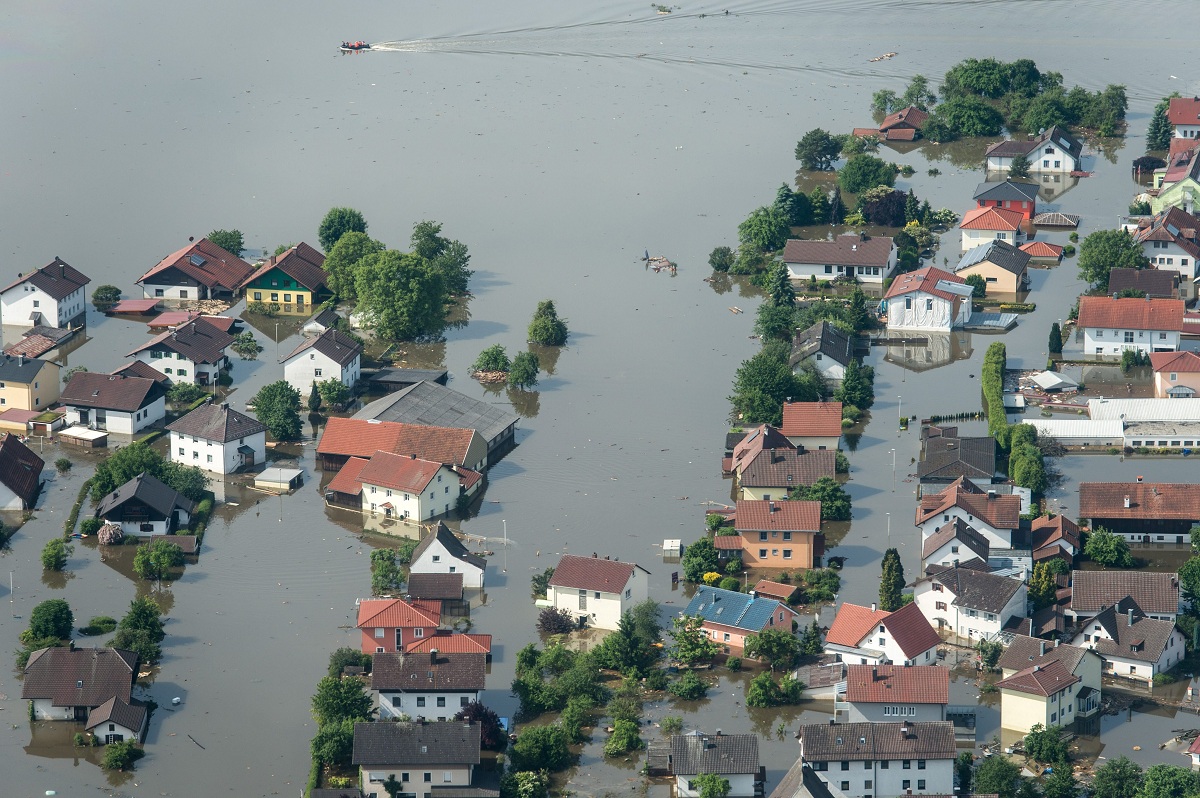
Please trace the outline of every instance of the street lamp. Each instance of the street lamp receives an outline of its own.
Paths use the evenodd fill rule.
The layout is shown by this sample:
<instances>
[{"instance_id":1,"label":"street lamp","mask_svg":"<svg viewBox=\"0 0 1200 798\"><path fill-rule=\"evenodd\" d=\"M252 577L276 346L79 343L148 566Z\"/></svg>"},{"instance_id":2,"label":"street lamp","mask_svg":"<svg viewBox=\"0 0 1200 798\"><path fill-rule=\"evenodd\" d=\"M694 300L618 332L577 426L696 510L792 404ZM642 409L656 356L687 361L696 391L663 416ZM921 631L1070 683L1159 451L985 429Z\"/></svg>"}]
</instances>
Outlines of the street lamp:
<instances>
[{"instance_id":1,"label":"street lamp","mask_svg":"<svg viewBox=\"0 0 1200 798\"><path fill-rule=\"evenodd\" d=\"M890 512L885 513L887 520L887 530L888 544L888 548L891 548L890 529Z\"/></svg>"},{"instance_id":2,"label":"street lamp","mask_svg":"<svg viewBox=\"0 0 1200 798\"><path fill-rule=\"evenodd\" d=\"M275 334L276 350L276 354L277 362L279 359L280 352L279 349L279 324L278 320L275 324Z\"/></svg>"},{"instance_id":3,"label":"street lamp","mask_svg":"<svg viewBox=\"0 0 1200 798\"><path fill-rule=\"evenodd\" d=\"M893 447L890 451L892 455L892 492L895 492L896 486L896 451Z\"/></svg>"},{"instance_id":4,"label":"street lamp","mask_svg":"<svg viewBox=\"0 0 1200 798\"><path fill-rule=\"evenodd\" d=\"M902 406L902 397L898 395L898 418L902 418L902 414L901 410Z\"/></svg>"}]
</instances>

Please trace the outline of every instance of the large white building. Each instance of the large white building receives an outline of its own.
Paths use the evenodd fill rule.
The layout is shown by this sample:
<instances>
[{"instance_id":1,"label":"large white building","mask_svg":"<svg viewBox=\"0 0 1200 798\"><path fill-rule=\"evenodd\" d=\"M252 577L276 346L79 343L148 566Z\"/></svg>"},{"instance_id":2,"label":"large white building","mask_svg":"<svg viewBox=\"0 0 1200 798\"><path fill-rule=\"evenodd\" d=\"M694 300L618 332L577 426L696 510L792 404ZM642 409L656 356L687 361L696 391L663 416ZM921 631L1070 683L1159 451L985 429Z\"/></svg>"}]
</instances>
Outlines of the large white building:
<instances>
[{"instance_id":1,"label":"large white building","mask_svg":"<svg viewBox=\"0 0 1200 798\"><path fill-rule=\"evenodd\" d=\"M334 328L330 328L318 336L306 339L283 359L285 380L305 397L309 394L314 383L337 379L352 390L359 378L361 370L361 344Z\"/></svg>"},{"instance_id":2,"label":"large white building","mask_svg":"<svg viewBox=\"0 0 1200 798\"><path fill-rule=\"evenodd\" d=\"M562 556L549 583L546 600L557 609L564 609L591 627L615 630L623 613L631 611L635 606L648 598L648 571L636 564L595 557L586 557L568 554Z\"/></svg>"},{"instance_id":3,"label":"large white building","mask_svg":"<svg viewBox=\"0 0 1200 798\"><path fill-rule=\"evenodd\" d=\"M965 324L971 315L971 296L974 288L957 276L930 265L918 270L897 276L884 296L888 329L916 330L948 332Z\"/></svg>"},{"instance_id":4,"label":"large white building","mask_svg":"<svg viewBox=\"0 0 1200 798\"><path fill-rule=\"evenodd\" d=\"M940 630L945 629L967 640L994 639L1010 619L1025 617L1027 609L1027 589L1023 581L962 566L937 569L914 583L914 602L926 619Z\"/></svg>"},{"instance_id":5,"label":"large white building","mask_svg":"<svg viewBox=\"0 0 1200 798\"><path fill-rule=\"evenodd\" d=\"M169 455L173 462L196 466L204 470L224 474L233 473L245 467L266 463L266 426L255 419L233 410L226 404L206 403L166 426L170 433Z\"/></svg>"},{"instance_id":6,"label":"large white building","mask_svg":"<svg viewBox=\"0 0 1200 798\"><path fill-rule=\"evenodd\" d=\"M810 767L816 777L827 785L830 793L847 798L866 798L914 795L949 795L954 793L953 761L957 755L953 724L947 721L921 722L899 722L885 723L836 723L803 725L797 730L801 761Z\"/></svg>"},{"instance_id":7,"label":"large white building","mask_svg":"<svg viewBox=\"0 0 1200 798\"><path fill-rule=\"evenodd\" d=\"M93 372L76 372L60 394L60 403L66 409L66 425L78 425L126 435L132 435L162 420L165 415L165 388L155 380L137 377L129 377Z\"/></svg>"},{"instance_id":8,"label":"large white building","mask_svg":"<svg viewBox=\"0 0 1200 798\"><path fill-rule=\"evenodd\" d=\"M1135 609L1131 602L1124 601L1118 605L1110 607L1084 623L1072 641L1072 645L1093 649L1102 656L1104 673L1151 682L1154 676L1167 671L1176 665L1186 656L1185 647L1186 639L1174 621L1154 620Z\"/></svg>"},{"instance_id":9,"label":"large white building","mask_svg":"<svg viewBox=\"0 0 1200 798\"><path fill-rule=\"evenodd\" d=\"M890 275L895 266L896 251L892 237L874 237L864 234L850 233L841 235L831 241L792 239L787 241L782 257L792 280L832 281L839 278L852 279L863 283L880 284Z\"/></svg>"},{"instance_id":10,"label":"large white building","mask_svg":"<svg viewBox=\"0 0 1200 798\"><path fill-rule=\"evenodd\" d=\"M410 567L410 573L462 573L464 587L468 589L483 589L485 579L486 561L482 556L469 552L466 548L443 523L439 522L433 532L422 540L414 550Z\"/></svg>"},{"instance_id":11,"label":"large white building","mask_svg":"<svg viewBox=\"0 0 1200 798\"><path fill-rule=\"evenodd\" d=\"M1039 135L1025 140L1005 140L989 146L985 153L986 167L989 172L1009 172L1015 158L1025 157L1031 173L1051 173L1066 174L1081 169L1083 145L1081 141L1059 126L1053 126Z\"/></svg>"},{"instance_id":12,"label":"large white building","mask_svg":"<svg viewBox=\"0 0 1200 798\"><path fill-rule=\"evenodd\" d=\"M80 325L86 308L85 286L91 281L86 276L56 257L49 265L21 276L0 291L0 320L4 325L27 327L40 326L63 328Z\"/></svg>"},{"instance_id":13,"label":"large white building","mask_svg":"<svg viewBox=\"0 0 1200 798\"><path fill-rule=\"evenodd\" d=\"M373 655L370 686L377 700L380 720L389 720L405 715L414 720L421 718L431 721L451 721L458 712L469 704L478 701L485 684L487 655L480 653L440 652L435 649L427 653L383 653Z\"/></svg>"},{"instance_id":14,"label":"large white building","mask_svg":"<svg viewBox=\"0 0 1200 798\"><path fill-rule=\"evenodd\" d=\"M1175 299L1119 298L1107 296L1082 296L1079 302L1078 327L1084 334L1084 355L1119 358L1124 350L1133 350L1144 354L1178 351L1185 310L1184 301Z\"/></svg>"},{"instance_id":15,"label":"large white building","mask_svg":"<svg viewBox=\"0 0 1200 798\"><path fill-rule=\"evenodd\" d=\"M207 386L217 383L221 369L231 364L225 352L233 342L235 337L203 318L197 318L174 329L163 332L125 355L144 363L165 376L173 383L191 383Z\"/></svg>"}]
</instances>

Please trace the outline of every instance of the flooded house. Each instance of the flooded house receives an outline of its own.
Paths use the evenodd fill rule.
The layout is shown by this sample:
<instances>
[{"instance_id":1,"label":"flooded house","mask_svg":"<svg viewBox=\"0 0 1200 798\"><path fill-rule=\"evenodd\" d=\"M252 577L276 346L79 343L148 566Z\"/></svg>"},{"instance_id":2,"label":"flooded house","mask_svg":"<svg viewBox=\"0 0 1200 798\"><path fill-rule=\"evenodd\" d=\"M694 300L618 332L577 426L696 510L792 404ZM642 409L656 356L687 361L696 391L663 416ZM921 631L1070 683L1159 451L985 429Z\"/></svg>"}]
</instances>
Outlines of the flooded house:
<instances>
[{"instance_id":1,"label":"flooded house","mask_svg":"<svg viewBox=\"0 0 1200 798\"><path fill-rule=\"evenodd\" d=\"M649 571L635 563L628 563L595 556L589 557L566 554L561 557L548 584L546 600L551 606L568 612L580 623L594 628L616 630L622 615L649 598Z\"/></svg>"},{"instance_id":2,"label":"flooded house","mask_svg":"<svg viewBox=\"0 0 1200 798\"><path fill-rule=\"evenodd\" d=\"M740 500L736 503L734 527L740 546L737 552L746 568L811 569L819 566L824 553L824 536L821 531L821 503L816 501L784 500L786 490L778 500Z\"/></svg>"},{"instance_id":3,"label":"flooded house","mask_svg":"<svg viewBox=\"0 0 1200 798\"><path fill-rule=\"evenodd\" d=\"M827 321L821 321L806 329L797 332L793 339L789 364L796 373L808 365L812 365L823 378L829 381L839 382L843 379L846 367L854 357L853 341L850 335Z\"/></svg>"},{"instance_id":4,"label":"flooded house","mask_svg":"<svg viewBox=\"0 0 1200 798\"><path fill-rule=\"evenodd\" d=\"M216 298L232 299L237 289L255 270L250 264L207 239L203 238L169 254L135 281L142 287L144 297L171 300L202 300Z\"/></svg>"},{"instance_id":5,"label":"flooded house","mask_svg":"<svg viewBox=\"0 0 1200 798\"><path fill-rule=\"evenodd\" d=\"M1094 571L1074 570L1070 575L1071 598L1066 613L1078 623L1083 623L1109 607L1128 602L1140 612L1155 620L1175 621L1185 607L1185 599L1177 573L1115 570Z\"/></svg>"},{"instance_id":6,"label":"flooded house","mask_svg":"<svg viewBox=\"0 0 1200 798\"><path fill-rule=\"evenodd\" d=\"M427 795L436 775L438 788L448 794L480 795L470 790L480 758L481 727L471 722L429 722L412 721L355 723L351 763L358 768L360 788L368 798L382 798L388 795L382 786L390 777L399 783L399 795Z\"/></svg>"},{"instance_id":7,"label":"flooded house","mask_svg":"<svg viewBox=\"0 0 1200 798\"><path fill-rule=\"evenodd\" d=\"M172 462L195 466L207 471L222 474L230 474L245 468L266 462L266 426L256 419L231 409L227 403L216 404L209 401L166 426L170 432L169 455Z\"/></svg>"},{"instance_id":8,"label":"flooded house","mask_svg":"<svg viewBox=\"0 0 1200 798\"><path fill-rule=\"evenodd\" d=\"M483 589L485 580L486 561L482 556L470 552L444 523L438 522L434 530L422 540L414 550L410 567L410 574L428 573L462 573L465 587L469 589Z\"/></svg>"},{"instance_id":9,"label":"flooded house","mask_svg":"<svg viewBox=\"0 0 1200 798\"><path fill-rule=\"evenodd\" d=\"M817 402L786 402L783 407L782 424L779 431L797 448L802 447L806 450L835 450L840 447L842 426L842 403L835 401L819 401Z\"/></svg>"},{"instance_id":10,"label":"flooded house","mask_svg":"<svg viewBox=\"0 0 1200 798\"><path fill-rule=\"evenodd\" d=\"M834 794L848 798L866 798L870 796L896 796L921 793L949 795L954 793L954 760L957 754L953 724L947 721L919 722L896 721L887 723L808 724L800 726L797 733L800 745L800 758Z\"/></svg>"},{"instance_id":11,"label":"flooded house","mask_svg":"<svg viewBox=\"0 0 1200 798\"><path fill-rule=\"evenodd\" d=\"M45 266L21 275L17 279L0 290L0 320L6 326L29 327L45 327L59 329L81 326L84 322L87 300L85 288L91 282L88 277L56 257L52 262Z\"/></svg>"},{"instance_id":12,"label":"flooded house","mask_svg":"<svg viewBox=\"0 0 1200 798\"><path fill-rule=\"evenodd\" d=\"M729 782L728 798L752 798L760 794L764 775L760 762L757 736L750 734L724 734L718 728L714 735L699 731L673 735L669 739L669 772L674 778L675 795L681 798L698 798L702 794L695 782L697 776L708 773L721 776Z\"/></svg>"},{"instance_id":13,"label":"flooded house","mask_svg":"<svg viewBox=\"0 0 1200 798\"><path fill-rule=\"evenodd\" d=\"M388 519L422 521L447 514L456 507L461 496L472 497L482 484L482 474L462 467L383 451L377 451L368 458L351 458L326 488L327 501L332 505L346 507Z\"/></svg>"},{"instance_id":14,"label":"flooded house","mask_svg":"<svg viewBox=\"0 0 1200 798\"><path fill-rule=\"evenodd\" d=\"M893 612L880 610L873 603L869 608L847 602L840 606L825 637L825 653L844 663L869 665L894 664L905 666L926 665L935 664L937 648L941 641L936 632L913 602Z\"/></svg>"},{"instance_id":15,"label":"flooded house","mask_svg":"<svg viewBox=\"0 0 1200 798\"><path fill-rule=\"evenodd\" d=\"M1154 376L1154 394L1156 398L1195 398L1200 390L1200 356L1193 352L1185 351L1170 353L1151 353L1150 358Z\"/></svg>"},{"instance_id":16,"label":"flooded house","mask_svg":"<svg viewBox=\"0 0 1200 798\"><path fill-rule=\"evenodd\" d=\"M946 708L949 701L950 669L936 665L890 665L847 664L844 691L835 698L835 718L840 722L856 723L861 722L883 723L904 720L912 722L946 721Z\"/></svg>"},{"instance_id":17,"label":"flooded house","mask_svg":"<svg viewBox=\"0 0 1200 798\"><path fill-rule=\"evenodd\" d=\"M1156 675L1165 673L1184 659L1186 639L1173 620L1155 620L1136 607L1132 600L1128 599L1109 607L1083 623L1070 644L1095 650L1102 657L1104 674L1151 683Z\"/></svg>"},{"instance_id":18,"label":"flooded house","mask_svg":"<svg viewBox=\"0 0 1200 798\"><path fill-rule=\"evenodd\" d=\"M1126 349L1148 355L1153 352L1173 352L1178 350L1184 323L1185 303L1181 300L1107 296L1081 296L1079 302L1078 328L1083 334L1083 355L1118 359Z\"/></svg>"},{"instance_id":19,"label":"flooded house","mask_svg":"<svg viewBox=\"0 0 1200 798\"><path fill-rule=\"evenodd\" d=\"M1090 649L1017 635L1007 645L998 662L1003 678L997 685L1001 694L1001 723L1004 728L1026 733L1037 723L1046 728L1069 725L1076 720L1090 717L1099 711L1101 692L1101 657Z\"/></svg>"},{"instance_id":20,"label":"flooded house","mask_svg":"<svg viewBox=\"0 0 1200 798\"><path fill-rule=\"evenodd\" d=\"M165 331L125 355L142 362L164 375L173 383L191 383L203 386L215 385L221 371L231 365L227 352L235 338L226 331L202 318L198 318L177 328Z\"/></svg>"},{"instance_id":21,"label":"flooded house","mask_svg":"<svg viewBox=\"0 0 1200 798\"><path fill-rule=\"evenodd\" d=\"M915 271L899 275L884 293L883 307L886 313L888 330L915 330L933 332L946 332L963 327L970 317L972 310L971 297L974 289L954 274L931 266L927 266Z\"/></svg>"},{"instance_id":22,"label":"flooded house","mask_svg":"<svg viewBox=\"0 0 1200 798\"><path fill-rule=\"evenodd\" d=\"M1079 516L1087 520L1092 528L1103 527L1121 536L1127 543L1168 543L1183 544L1189 542L1191 529L1200 522L1200 497L1194 485L1189 483L1149 483L1138 477L1136 482L1105 483L1099 482L1081 482L1079 486ZM1186 400L1160 400L1172 405Z\"/></svg>"},{"instance_id":23,"label":"flooded house","mask_svg":"<svg viewBox=\"0 0 1200 798\"><path fill-rule=\"evenodd\" d=\"M332 297L324 267L325 256L302 241L279 255L271 255L237 286L248 302L261 302L271 305L279 305L281 313L307 315L315 307Z\"/></svg>"},{"instance_id":24,"label":"flooded house","mask_svg":"<svg viewBox=\"0 0 1200 798\"><path fill-rule=\"evenodd\" d=\"M15 435L8 432L0 441L0 510L32 510L36 504L44 483L41 476L46 463Z\"/></svg>"},{"instance_id":25,"label":"flooded house","mask_svg":"<svg viewBox=\"0 0 1200 798\"><path fill-rule=\"evenodd\" d=\"M1063 127L1054 125L1039 134L1024 140L1009 139L990 145L985 152L986 169L990 172L1008 172L1017 158L1024 158L1028 165L1030 174L1050 173L1067 174L1082 169L1083 143Z\"/></svg>"},{"instance_id":26,"label":"flooded house","mask_svg":"<svg viewBox=\"0 0 1200 798\"><path fill-rule=\"evenodd\" d=\"M98 504L94 515L107 523L120 525L125 536L168 535L177 529L186 527L195 508L195 503L154 477L143 472L103 497Z\"/></svg>"},{"instance_id":27,"label":"flooded house","mask_svg":"<svg viewBox=\"0 0 1200 798\"><path fill-rule=\"evenodd\" d=\"M131 692L137 678L139 659L137 653L115 648L76 648L72 646L45 648L32 653L25 668L21 697L30 702L32 717L41 720L61 720L81 722L103 742L139 741L144 733L148 716L145 705L131 696Z\"/></svg>"},{"instance_id":28,"label":"flooded house","mask_svg":"<svg viewBox=\"0 0 1200 798\"><path fill-rule=\"evenodd\" d=\"M792 280L807 281L831 281L842 278L864 283L881 285L892 273L896 264L896 248L892 237L870 236L864 233L848 233L837 236L833 241L798 239L789 239L784 246L782 258Z\"/></svg>"},{"instance_id":29,"label":"flooded house","mask_svg":"<svg viewBox=\"0 0 1200 798\"><path fill-rule=\"evenodd\" d=\"M78 372L73 374L60 395L60 403L66 412L67 425L77 425L127 435L132 435L161 421L165 415L166 387L159 381L137 377L130 377L92 372Z\"/></svg>"},{"instance_id":30,"label":"flooded house","mask_svg":"<svg viewBox=\"0 0 1200 798\"><path fill-rule=\"evenodd\" d=\"M422 600L382 599L364 599L359 601L356 625L360 632L360 649L367 654L403 653L412 641L430 637L436 633L441 622L440 603Z\"/></svg>"},{"instance_id":31,"label":"flooded house","mask_svg":"<svg viewBox=\"0 0 1200 798\"><path fill-rule=\"evenodd\" d=\"M978 244L964 254L954 269L955 274L964 279L973 275L980 277L985 281L987 293L1014 295L1028 290L1030 286L1028 269L1032 256L1002 239Z\"/></svg>"},{"instance_id":32,"label":"flooded house","mask_svg":"<svg viewBox=\"0 0 1200 798\"><path fill-rule=\"evenodd\" d=\"M937 630L946 630L968 640L992 639L998 636L1010 619L1026 617L1028 589L1022 579L1003 576L963 565L948 567L933 566L930 573L914 582L914 605Z\"/></svg>"},{"instance_id":33,"label":"flooded house","mask_svg":"<svg viewBox=\"0 0 1200 798\"><path fill-rule=\"evenodd\" d=\"M488 444L475 429L436 426L353 418L329 417L317 447L317 461L324 471L337 471L352 457L369 459L377 450L447 464L462 466L475 471L482 471L487 465Z\"/></svg>"},{"instance_id":34,"label":"flooded house","mask_svg":"<svg viewBox=\"0 0 1200 798\"><path fill-rule=\"evenodd\" d=\"M0 358L0 408L33 411L43 410L56 402L60 394L60 365L51 361L18 355L2 354Z\"/></svg>"},{"instance_id":35,"label":"flooded house","mask_svg":"<svg viewBox=\"0 0 1200 798\"><path fill-rule=\"evenodd\" d=\"M798 615L793 609L776 600L756 597L741 593L708 586L699 586L681 615L702 618L702 630L727 654L732 653L741 655L747 637L758 634L769 629L778 629L790 633Z\"/></svg>"},{"instance_id":36,"label":"flooded house","mask_svg":"<svg viewBox=\"0 0 1200 798\"><path fill-rule=\"evenodd\" d=\"M961 233L961 251L967 252L982 244L987 244L994 240L999 240L1018 245L1024 242L1026 237L1021 225L1026 220L1021 211L995 206L980 206L965 212L959 226Z\"/></svg>"},{"instance_id":37,"label":"flooded house","mask_svg":"<svg viewBox=\"0 0 1200 798\"><path fill-rule=\"evenodd\" d=\"M446 652L433 649L425 653L384 653L374 655L370 677L370 690L378 705L380 720L388 720L406 715L410 718L441 722L452 721L458 712L472 702L477 702L484 687L486 670L486 656L480 653Z\"/></svg>"},{"instance_id":38,"label":"flooded house","mask_svg":"<svg viewBox=\"0 0 1200 798\"><path fill-rule=\"evenodd\" d=\"M285 380L306 398L315 383L336 379L352 390L357 383L361 373L362 344L338 330L331 328L317 336L305 339L290 353L282 359Z\"/></svg>"}]
</instances>

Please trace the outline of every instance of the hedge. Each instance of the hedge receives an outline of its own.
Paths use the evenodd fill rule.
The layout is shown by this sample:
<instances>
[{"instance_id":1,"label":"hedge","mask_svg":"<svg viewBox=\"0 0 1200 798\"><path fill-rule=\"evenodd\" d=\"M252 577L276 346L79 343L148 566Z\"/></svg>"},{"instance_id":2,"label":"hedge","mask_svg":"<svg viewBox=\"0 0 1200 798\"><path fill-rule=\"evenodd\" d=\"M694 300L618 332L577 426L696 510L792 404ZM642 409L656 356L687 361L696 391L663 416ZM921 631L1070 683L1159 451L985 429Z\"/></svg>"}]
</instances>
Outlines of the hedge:
<instances>
[{"instance_id":1,"label":"hedge","mask_svg":"<svg viewBox=\"0 0 1200 798\"><path fill-rule=\"evenodd\" d=\"M981 381L984 404L984 411L988 419L989 435L994 438L1003 449L1008 448L1008 423L1003 401L1003 381L1006 368L1006 345L1002 342L995 342L989 346L985 356L981 374Z\"/></svg>"}]
</instances>

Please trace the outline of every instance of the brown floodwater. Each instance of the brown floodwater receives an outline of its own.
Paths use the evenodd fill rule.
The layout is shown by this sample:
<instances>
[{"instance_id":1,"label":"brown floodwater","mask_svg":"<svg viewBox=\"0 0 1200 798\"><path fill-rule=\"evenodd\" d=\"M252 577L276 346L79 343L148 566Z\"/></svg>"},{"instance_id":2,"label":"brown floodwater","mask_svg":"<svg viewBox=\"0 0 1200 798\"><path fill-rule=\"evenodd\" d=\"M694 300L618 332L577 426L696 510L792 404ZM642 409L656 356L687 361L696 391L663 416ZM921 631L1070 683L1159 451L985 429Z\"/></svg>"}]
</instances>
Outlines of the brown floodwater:
<instances>
[{"instance_id":1,"label":"brown floodwater","mask_svg":"<svg viewBox=\"0 0 1200 798\"><path fill-rule=\"evenodd\" d=\"M527 580L565 551L617 556L649 567L653 594L671 614L682 606L659 552L663 538L698 538L701 502L729 495L718 468L732 372L758 347L751 330L760 292L733 278L702 282L712 246L735 243L737 223L795 175L794 142L815 125L839 132L869 122L869 94L922 73L935 79L964 56L1029 57L1092 90L1124 82L1130 98L1129 139L1102 142L1085 161L1094 176L1044 186L1043 207L1082 215L1081 234L1114 224L1136 189L1127 164L1139 154L1152 103L1167 92L1197 93L1195 76L1170 77L1193 44L1185 28L1159 31L1160 59L1146 62L1143 42L1123 35L1124 6L1101 0L1076 4L1070 32L1061 34L1061 6L1036 2L755 2L687 7L661 17L640 1L577 9L542 0L446 7L412 2L345 8L311 0L282 4L209 3L204 9L152 3L71 7L18 0L0 9L0 102L5 107L0 232L10 278L59 256L101 282L133 292L135 278L186 239L219 227L239 227L254 249L314 238L317 222L332 204L361 208L375 237L403 247L416 220L436 219L472 249L473 297L441 344L401 345L395 354L409 366L446 366L455 388L520 413L519 447L493 469L478 513L461 526L496 553L473 623L498 641L485 700L507 716L517 708L509 692L515 650L537 638ZM125 558L78 544L66 576L43 579L37 552L61 527L94 456L71 452L77 468L47 484L47 497L0 562L16 586L0 634L10 651L38 600L65 597L79 619L121 614L132 598L151 590L169 609L164 661L148 690L159 706L136 774L110 777L70 746L62 728L29 727L15 674L0 668L0 766L7 795L82 794L110 786L121 795L294 795L308 770L309 697L332 648L353 642L354 599L369 591L368 552L379 541L356 538L360 523L324 507L308 441L288 451L308 473L304 489L281 500L228 486L198 562L161 587L132 580ZM979 407L978 368L992 335L949 336L925 353L873 350L878 402L851 447L854 520L830 539L846 562L842 600L871 601L889 528L910 576L919 565L908 464L918 451L918 430L897 431L897 416L963 412ZM777 726L825 720L827 705L760 712L744 708L744 675L724 675L710 699L693 705L652 704L646 717L683 713L688 726L760 733L769 789L795 758L795 742ZM534 394L489 391L465 377L470 362L493 342L518 350L537 300L552 297L573 330L569 348L543 355L547 370ZM917 169L897 183L939 207L968 208L984 143L885 147L884 156ZM1005 336L1012 367L1037 368L1045 362L1047 333L1083 288L1070 261L1031 274L1036 310ZM88 331L60 361L97 370L114 368L148 335L142 323L88 313ZM1103 722L1103 754L1125 753L1149 763L1180 719L1137 712ZM234 407L281 374L274 356L295 346L294 325L249 319L265 350L257 361L235 363ZM625 794L636 781L635 762L602 763L597 739L569 781L580 794ZM1128 479L1131 467L1118 458L1076 457L1059 462L1065 481L1052 497L1073 515L1079 479ZM1192 479L1190 461L1137 461L1147 479ZM396 40L386 51L339 58L338 37ZM680 263L676 276L647 271L638 260L646 248ZM935 260L954 260L958 243L950 232ZM891 449L901 474L892 491ZM1065 231L1038 237L1066 244ZM506 521L510 546L498 545Z\"/></svg>"}]
</instances>

